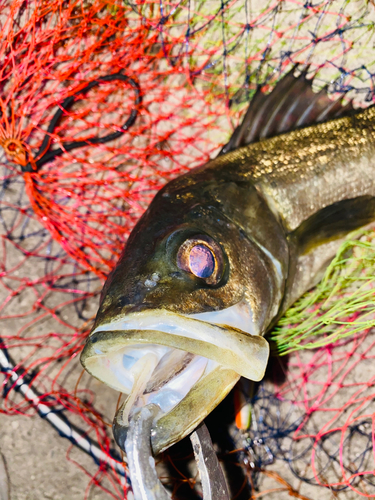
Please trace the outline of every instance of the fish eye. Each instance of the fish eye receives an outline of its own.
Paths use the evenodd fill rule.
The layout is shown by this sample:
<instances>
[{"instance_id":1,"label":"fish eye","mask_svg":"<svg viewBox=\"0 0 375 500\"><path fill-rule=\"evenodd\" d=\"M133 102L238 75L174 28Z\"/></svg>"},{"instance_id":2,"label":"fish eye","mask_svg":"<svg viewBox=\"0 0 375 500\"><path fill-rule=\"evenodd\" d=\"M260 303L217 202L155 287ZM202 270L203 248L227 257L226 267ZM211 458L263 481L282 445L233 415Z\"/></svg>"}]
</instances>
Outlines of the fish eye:
<instances>
[{"instance_id":1,"label":"fish eye","mask_svg":"<svg viewBox=\"0 0 375 500\"><path fill-rule=\"evenodd\" d=\"M198 277L203 278L209 278L213 274L215 267L215 260L214 256L212 252L209 248L201 244L199 244L192 247L190 251L189 260L189 266L192 273Z\"/></svg>"},{"instance_id":2,"label":"fish eye","mask_svg":"<svg viewBox=\"0 0 375 500\"><path fill-rule=\"evenodd\" d=\"M193 238L187 239L179 248L177 256L177 263L178 267L190 273L199 278L204 279L207 284L216 285L220 280L223 273L223 255L220 247L213 239L204 235L200 235Z\"/></svg>"}]
</instances>

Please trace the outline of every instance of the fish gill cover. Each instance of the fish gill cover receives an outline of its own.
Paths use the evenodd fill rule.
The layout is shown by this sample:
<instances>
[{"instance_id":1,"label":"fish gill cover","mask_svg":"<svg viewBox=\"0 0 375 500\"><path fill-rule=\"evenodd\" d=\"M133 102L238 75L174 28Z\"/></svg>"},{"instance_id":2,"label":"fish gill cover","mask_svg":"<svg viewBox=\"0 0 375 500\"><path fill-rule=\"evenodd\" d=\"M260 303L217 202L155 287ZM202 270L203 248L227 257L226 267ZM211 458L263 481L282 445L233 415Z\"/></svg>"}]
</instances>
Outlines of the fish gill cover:
<instances>
[{"instance_id":1,"label":"fish gill cover","mask_svg":"<svg viewBox=\"0 0 375 500\"><path fill-rule=\"evenodd\" d=\"M2 1L0 5L0 141L2 147L1 228L1 351L16 364L15 369L4 368L1 445L6 447L5 430L10 419L35 415L41 402L99 445L103 455L121 460L114 450L110 426L117 396L84 374L80 380L79 355L94 317L102 282L115 263L132 228L158 189L167 181L208 160L217 153L235 128L258 84L268 91L294 64L308 65L315 91L328 84L331 98L353 99L358 107L373 103L375 68L375 7L364 1L191 1L19 1ZM252 425L246 433L230 426L231 444L221 449L221 457L236 478L232 497L250 486L252 497L290 495L299 498L327 497L331 494L375 497L373 353L374 297L374 235L369 233L343 247L320 285L291 308L272 334L280 352L288 354L282 381L275 368L252 396L248 391L243 399L252 409ZM118 467L92 464L79 451L66 444L66 457L88 478L74 498L88 497L94 489L95 498L127 498L128 486ZM184 456L164 454L166 481L181 498L195 481L186 471ZM10 467L10 475L18 474L15 490L30 492L30 481L21 459ZM13 377L14 372L37 390L38 400L22 396ZM49 480L39 475L33 490L37 495ZM231 446L243 450L234 455ZM65 493L55 490L55 498Z\"/></svg>"}]
</instances>

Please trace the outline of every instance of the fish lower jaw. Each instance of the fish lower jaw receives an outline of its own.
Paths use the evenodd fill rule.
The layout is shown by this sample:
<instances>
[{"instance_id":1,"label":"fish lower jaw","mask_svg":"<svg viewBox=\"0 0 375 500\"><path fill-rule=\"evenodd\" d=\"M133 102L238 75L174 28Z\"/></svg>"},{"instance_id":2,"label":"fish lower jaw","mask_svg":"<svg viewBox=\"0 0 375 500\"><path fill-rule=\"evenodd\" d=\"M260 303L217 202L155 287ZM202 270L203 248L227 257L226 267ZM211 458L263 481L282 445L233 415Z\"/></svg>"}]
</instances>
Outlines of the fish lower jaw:
<instances>
[{"instance_id":1,"label":"fish lower jaw","mask_svg":"<svg viewBox=\"0 0 375 500\"><path fill-rule=\"evenodd\" d=\"M151 442L154 455L158 454L190 433L225 397L240 377L236 372L221 366L218 362L199 355L177 349L155 344L127 345L103 355L89 358L85 363L85 368L107 385L126 394L125 400L115 416L113 424L113 431L115 439L122 449L127 433L130 419L138 408L152 404L158 405L160 411L155 419L151 434Z\"/></svg>"}]
</instances>

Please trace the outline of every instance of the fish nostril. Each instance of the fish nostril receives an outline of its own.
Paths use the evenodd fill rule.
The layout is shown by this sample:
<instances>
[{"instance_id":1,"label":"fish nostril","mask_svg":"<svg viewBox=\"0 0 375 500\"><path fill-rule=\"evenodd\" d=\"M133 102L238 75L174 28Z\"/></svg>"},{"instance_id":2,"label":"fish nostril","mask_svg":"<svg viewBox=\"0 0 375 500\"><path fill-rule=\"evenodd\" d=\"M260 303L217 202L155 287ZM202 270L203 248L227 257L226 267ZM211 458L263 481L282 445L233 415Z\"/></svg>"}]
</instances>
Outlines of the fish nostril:
<instances>
[{"instance_id":1,"label":"fish nostril","mask_svg":"<svg viewBox=\"0 0 375 500\"><path fill-rule=\"evenodd\" d=\"M127 296L124 296L119 299L118 300L116 307L118 308L122 308L126 306L132 305L134 302L131 298Z\"/></svg>"},{"instance_id":2,"label":"fish nostril","mask_svg":"<svg viewBox=\"0 0 375 500\"><path fill-rule=\"evenodd\" d=\"M89 341L89 339L92 344L96 343L99 339L99 337L98 333L100 332L96 332L92 334L87 338L87 341Z\"/></svg>"}]
</instances>

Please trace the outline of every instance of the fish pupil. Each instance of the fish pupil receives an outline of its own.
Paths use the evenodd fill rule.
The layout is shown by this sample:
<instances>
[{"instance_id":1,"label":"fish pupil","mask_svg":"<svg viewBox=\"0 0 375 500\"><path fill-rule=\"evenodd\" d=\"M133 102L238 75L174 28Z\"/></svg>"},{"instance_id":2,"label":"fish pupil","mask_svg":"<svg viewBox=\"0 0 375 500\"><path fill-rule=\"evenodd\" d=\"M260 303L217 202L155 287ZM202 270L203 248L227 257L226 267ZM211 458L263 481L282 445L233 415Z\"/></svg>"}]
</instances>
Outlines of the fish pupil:
<instances>
[{"instance_id":1,"label":"fish pupil","mask_svg":"<svg viewBox=\"0 0 375 500\"><path fill-rule=\"evenodd\" d=\"M213 273L215 269L215 260L214 256L212 252L209 248L202 244L198 244L193 247L190 252L189 259L189 266L193 274L198 277L203 278L209 278Z\"/></svg>"}]
</instances>

